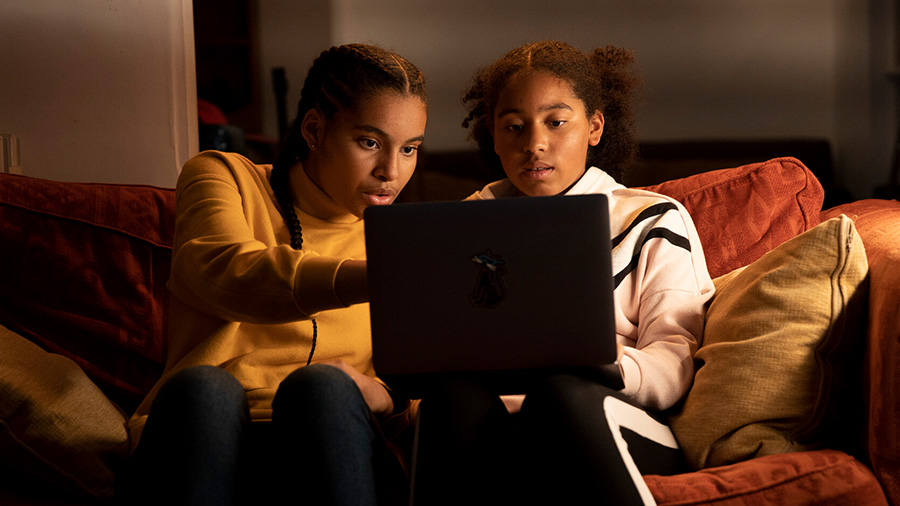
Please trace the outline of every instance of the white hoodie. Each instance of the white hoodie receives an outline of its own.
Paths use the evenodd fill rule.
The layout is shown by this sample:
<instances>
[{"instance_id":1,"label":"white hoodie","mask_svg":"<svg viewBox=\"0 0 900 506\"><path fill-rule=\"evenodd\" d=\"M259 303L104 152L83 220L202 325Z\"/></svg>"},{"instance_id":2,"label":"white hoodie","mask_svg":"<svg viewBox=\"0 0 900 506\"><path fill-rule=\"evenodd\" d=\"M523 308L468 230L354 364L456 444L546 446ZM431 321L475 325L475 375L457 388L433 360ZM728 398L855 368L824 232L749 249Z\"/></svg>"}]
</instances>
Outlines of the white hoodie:
<instances>
[{"instance_id":1,"label":"white hoodie","mask_svg":"<svg viewBox=\"0 0 900 506\"><path fill-rule=\"evenodd\" d=\"M600 169L592 166L565 195L601 193L607 195L610 206L613 274L615 278L616 323L617 339L624 347L624 355L620 364L625 384L624 394L646 408L660 410L670 407L685 394L693 378L693 357L702 338L706 305L715 290L708 272L700 241L690 215L680 203L666 196L643 190L626 188ZM470 196L469 200L504 198L523 195L506 179L492 183Z\"/></svg>"}]
</instances>

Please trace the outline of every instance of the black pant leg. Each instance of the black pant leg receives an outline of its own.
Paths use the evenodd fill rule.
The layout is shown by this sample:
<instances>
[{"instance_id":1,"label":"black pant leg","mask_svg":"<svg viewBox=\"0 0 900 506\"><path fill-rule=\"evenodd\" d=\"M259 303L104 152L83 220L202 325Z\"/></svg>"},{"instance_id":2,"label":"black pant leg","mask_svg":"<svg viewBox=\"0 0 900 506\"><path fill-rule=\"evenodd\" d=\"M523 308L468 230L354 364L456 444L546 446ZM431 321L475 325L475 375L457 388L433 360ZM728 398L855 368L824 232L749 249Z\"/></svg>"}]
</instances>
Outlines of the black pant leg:
<instances>
[{"instance_id":1,"label":"black pant leg","mask_svg":"<svg viewBox=\"0 0 900 506\"><path fill-rule=\"evenodd\" d=\"M673 474L680 471L680 467L668 463L680 462L680 452L641 436L633 436L641 430L631 430L627 437L635 441L639 438L641 450L636 458L621 444L625 431L609 420L606 399L610 396L618 401L609 404L621 410L624 398L616 392L595 382L572 376L557 376L546 381L527 396L520 415L523 434L520 439L527 450L523 450L524 459L529 463L528 495L542 501L557 501L561 504L579 504L587 498L595 498L594 502L620 505L643 504L640 488L644 484L640 474L646 474L641 466L649 462L655 462L654 471L661 474ZM628 460L633 460L639 473L636 477L629 469ZM649 426L657 422L640 410ZM625 408L634 408L627 400Z\"/></svg>"},{"instance_id":2,"label":"black pant leg","mask_svg":"<svg viewBox=\"0 0 900 506\"><path fill-rule=\"evenodd\" d=\"M501 484L507 480L507 466L510 415L496 394L475 383L460 379L448 379L427 394L421 404L417 422L417 439L413 467L413 501L416 506L463 504L469 505L506 503Z\"/></svg>"}]
</instances>

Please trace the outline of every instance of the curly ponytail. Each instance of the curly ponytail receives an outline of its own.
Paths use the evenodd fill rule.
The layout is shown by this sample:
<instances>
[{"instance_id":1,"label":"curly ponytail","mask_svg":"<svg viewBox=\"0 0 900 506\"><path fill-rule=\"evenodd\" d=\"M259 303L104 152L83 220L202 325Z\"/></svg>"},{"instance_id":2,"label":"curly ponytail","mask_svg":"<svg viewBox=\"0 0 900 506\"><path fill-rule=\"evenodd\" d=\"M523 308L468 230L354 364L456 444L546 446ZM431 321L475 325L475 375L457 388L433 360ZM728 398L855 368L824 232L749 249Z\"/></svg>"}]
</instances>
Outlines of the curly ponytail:
<instances>
[{"instance_id":1,"label":"curly ponytail","mask_svg":"<svg viewBox=\"0 0 900 506\"><path fill-rule=\"evenodd\" d=\"M500 92L511 77L522 70L550 72L569 83L574 93L584 104L587 115L598 109L603 113L605 120L604 132L598 145L588 148L587 163L600 168L619 180L638 152L632 105L639 80L633 72L634 57L630 51L612 46L597 49L587 54L561 41L542 41L521 46L511 51L492 64L477 72L470 87L463 95L463 102L467 107L468 115L463 122L463 128L471 128L470 135L477 143L482 156L489 165L502 171L499 158L494 152L492 133L493 112Z\"/></svg>"},{"instance_id":2,"label":"curly ponytail","mask_svg":"<svg viewBox=\"0 0 900 506\"><path fill-rule=\"evenodd\" d=\"M598 145L589 149L587 160L588 164L603 168L616 178L620 179L624 170L634 161L638 154L637 133L632 109L635 92L640 83L632 71L634 57L631 52L617 47L608 46L594 50L590 60L599 81L599 92L595 92L599 99L599 110L604 114L605 122L604 133Z\"/></svg>"}]
</instances>

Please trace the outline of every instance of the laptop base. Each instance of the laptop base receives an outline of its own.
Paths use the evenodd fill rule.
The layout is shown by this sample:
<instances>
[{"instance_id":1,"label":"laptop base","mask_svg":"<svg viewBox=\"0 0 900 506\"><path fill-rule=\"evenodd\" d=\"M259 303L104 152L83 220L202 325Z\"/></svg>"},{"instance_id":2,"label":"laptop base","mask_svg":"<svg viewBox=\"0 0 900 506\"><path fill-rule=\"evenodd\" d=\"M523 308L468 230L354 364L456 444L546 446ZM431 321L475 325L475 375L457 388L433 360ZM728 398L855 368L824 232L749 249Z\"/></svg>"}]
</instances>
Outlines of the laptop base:
<instances>
[{"instance_id":1,"label":"laptop base","mask_svg":"<svg viewBox=\"0 0 900 506\"><path fill-rule=\"evenodd\" d=\"M625 388L618 364L614 363L599 367L557 367L522 370L446 372L387 375L380 373L379 377L395 392L411 399L425 398L430 390L448 378L459 378L481 384L498 395L526 394L539 382L550 377L560 375L572 375L591 380L617 391Z\"/></svg>"}]
</instances>

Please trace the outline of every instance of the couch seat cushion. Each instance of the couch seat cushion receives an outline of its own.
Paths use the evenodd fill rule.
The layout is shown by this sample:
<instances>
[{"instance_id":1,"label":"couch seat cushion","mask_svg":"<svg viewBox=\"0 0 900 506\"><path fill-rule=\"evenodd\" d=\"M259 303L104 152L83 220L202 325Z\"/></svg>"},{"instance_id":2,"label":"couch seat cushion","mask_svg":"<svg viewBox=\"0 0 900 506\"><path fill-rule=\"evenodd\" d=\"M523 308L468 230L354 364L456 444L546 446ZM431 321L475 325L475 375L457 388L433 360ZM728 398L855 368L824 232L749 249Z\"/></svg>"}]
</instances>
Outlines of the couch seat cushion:
<instances>
[{"instance_id":1,"label":"couch seat cushion","mask_svg":"<svg viewBox=\"0 0 900 506\"><path fill-rule=\"evenodd\" d=\"M887 500L872 472L863 464L845 453L833 450L814 451L772 455L733 465L711 468L696 472L672 476L649 475L644 477L659 506L719 505L723 506L762 505L830 506L887 505Z\"/></svg>"}]
</instances>

